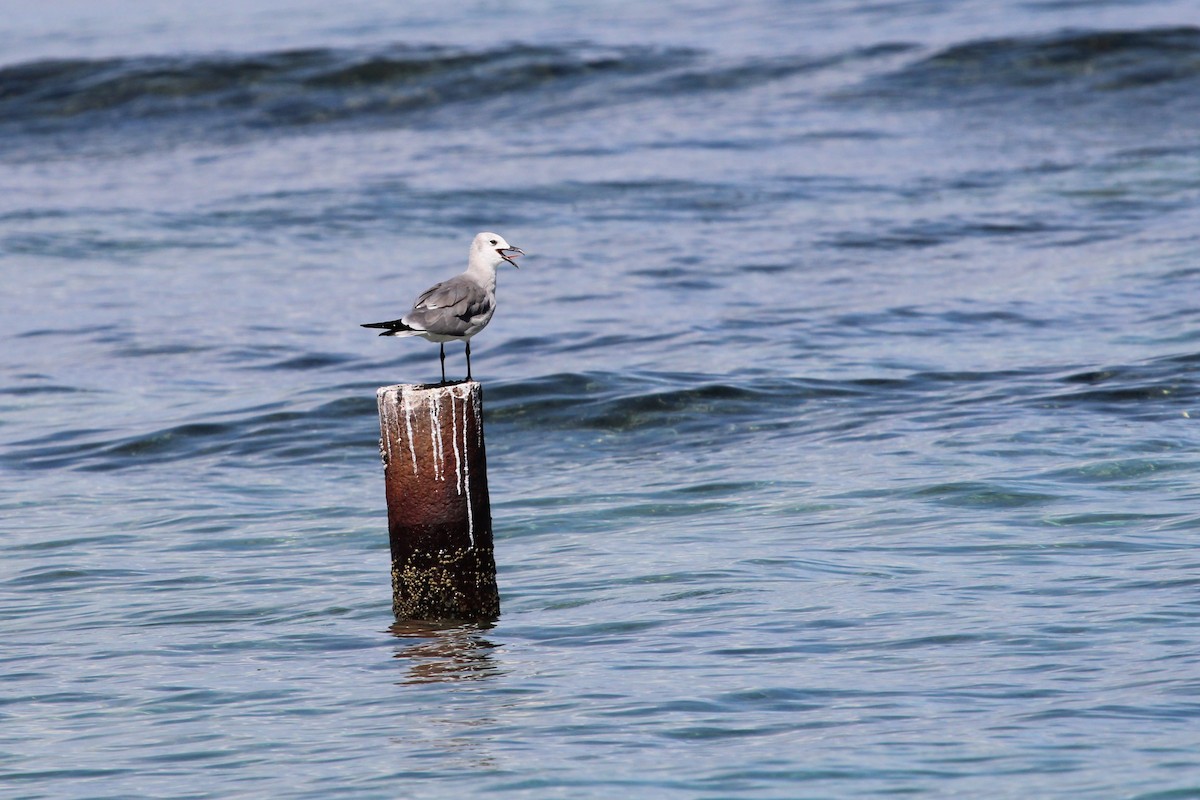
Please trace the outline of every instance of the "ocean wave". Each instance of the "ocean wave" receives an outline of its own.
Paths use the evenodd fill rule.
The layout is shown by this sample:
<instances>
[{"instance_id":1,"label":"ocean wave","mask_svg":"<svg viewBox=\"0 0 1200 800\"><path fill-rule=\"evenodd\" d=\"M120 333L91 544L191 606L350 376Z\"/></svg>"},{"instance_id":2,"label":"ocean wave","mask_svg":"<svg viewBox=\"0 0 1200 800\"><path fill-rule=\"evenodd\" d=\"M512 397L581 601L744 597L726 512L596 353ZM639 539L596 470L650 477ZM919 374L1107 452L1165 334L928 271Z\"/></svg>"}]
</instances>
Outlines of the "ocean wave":
<instances>
[{"instance_id":1,"label":"ocean wave","mask_svg":"<svg viewBox=\"0 0 1200 800\"><path fill-rule=\"evenodd\" d=\"M1156 359L1142 363L1073 372L1060 378L1060 386L1044 395L1040 400L1055 407L1080 408L1142 420L1169 417L1190 417L1193 413L1200 414L1200 354L1185 354Z\"/></svg>"},{"instance_id":2,"label":"ocean wave","mask_svg":"<svg viewBox=\"0 0 1200 800\"><path fill-rule=\"evenodd\" d=\"M826 398L854 398L877 394L885 387L898 388L899 383L864 380L839 381L776 377L738 378L697 375L620 375L608 373L565 373L489 389L488 398L497 401L488 418L519 426L601 430L615 433L670 428L678 432L727 431L731 424L742 422L780 423L791 419L803 403Z\"/></svg>"},{"instance_id":3,"label":"ocean wave","mask_svg":"<svg viewBox=\"0 0 1200 800\"><path fill-rule=\"evenodd\" d=\"M375 414L375 399L365 391L362 396L344 397L308 409L289 407L283 403L223 413L134 433L97 429L67 430L16 443L0 459L0 464L19 469L78 469L88 471L109 471L187 461L259 463L265 466L301 462L314 462L341 457L347 448L356 447L371 451L377 446L378 429L358 423Z\"/></svg>"},{"instance_id":4,"label":"ocean wave","mask_svg":"<svg viewBox=\"0 0 1200 800\"><path fill-rule=\"evenodd\" d=\"M1171 27L1138 30L1068 31L1047 35L977 40L955 45L880 77L869 80L865 88L867 94L931 101L986 101L1038 92L1074 93L1081 98L1097 93L1103 94L1163 86L1179 91L1181 86L1192 84L1200 77L1200 27Z\"/></svg>"},{"instance_id":5,"label":"ocean wave","mask_svg":"<svg viewBox=\"0 0 1200 800\"><path fill-rule=\"evenodd\" d=\"M623 375L611 373L567 373L485 387L488 429L499 433L535 430L544 435L557 431L604 432L616 436L660 433L665 430L699 439L709 434L729 435L769 426L788 427L803 403L822 398L847 398L886 391L890 383L767 378L742 381L695 375ZM348 452L375 453L377 446L377 412L373 388L356 384L329 390L338 397L314 406L304 398L250 408L213 413L135 433L94 428L63 430L14 443L0 458L0 465L18 469L72 469L110 471L194 460L215 464L252 463L268 468L285 464L315 463L344 458ZM308 360L300 360L298 368L309 368Z\"/></svg>"},{"instance_id":6,"label":"ocean wave","mask_svg":"<svg viewBox=\"0 0 1200 800\"><path fill-rule=\"evenodd\" d=\"M914 45L887 43L820 56L801 53L729 60L694 49L633 45L618 47L573 43L547 46L517 44L478 50L402 45L374 48L322 48L246 54L214 54L47 60L0 67L0 130L27 136L128 134L135 126L140 136L167 136L171 141L202 136L209 140L348 123L359 125L484 126L513 113L541 118L658 98L741 91L765 84L896 56L912 50Z\"/></svg>"},{"instance_id":7,"label":"ocean wave","mask_svg":"<svg viewBox=\"0 0 1200 800\"><path fill-rule=\"evenodd\" d=\"M1200 398L1200 355L1188 354L1142 363L1099 368L1056 369L1049 367L970 372L921 371L893 378L820 379L799 377L597 372L556 374L484 387L488 434L521 439L523 448L559 447L557 432L625 447L660 446L665 435L678 447L727 447L749 440L779 443L798 437L810 442L867 436L883 421L909 415L932 415L944 429L969 428L1000 405L1022 406L1039 415L1062 409L1142 420L1190 415ZM319 463L376 453L378 430L373 387L354 384L327 389L325 403L304 398L212 414L136 433L92 428L60 431L15 443L0 458L0 465L16 469L73 469L109 471L199 459L211 464L252 463L265 469L301 463ZM327 362L318 354L278 368L317 369Z\"/></svg>"},{"instance_id":8,"label":"ocean wave","mask_svg":"<svg viewBox=\"0 0 1200 800\"><path fill-rule=\"evenodd\" d=\"M740 91L760 85L793 77L838 68L854 62L864 62L900 55L915 49L915 44L885 42L870 47L856 48L823 56L797 54L740 60L728 65L699 64L694 67L679 70L649 87L649 91L659 94L667 94L720 91Z\"/></svg>"},{"instance_id":9,"label":"ocean wave","mask_svg":"<svg viewBox=\"0 0 1200 800\"><path fill-rule=\"evenodd\" d=\"M83 118L90 126L169 119L217 121L215 127L272 128L302 126L373 117L395 121L412 118L446 106L503 98L506 105L525 95L549 91L560 95L589 84L658 73L692 61L691 51L649 48L552 47L515 45L474 52L437 47L394 46L381 49L308 49L249 55L158 56L41 61L0 68L0 120L27 133L51 133L77 127Z\"/></svg>"}]
</instances>

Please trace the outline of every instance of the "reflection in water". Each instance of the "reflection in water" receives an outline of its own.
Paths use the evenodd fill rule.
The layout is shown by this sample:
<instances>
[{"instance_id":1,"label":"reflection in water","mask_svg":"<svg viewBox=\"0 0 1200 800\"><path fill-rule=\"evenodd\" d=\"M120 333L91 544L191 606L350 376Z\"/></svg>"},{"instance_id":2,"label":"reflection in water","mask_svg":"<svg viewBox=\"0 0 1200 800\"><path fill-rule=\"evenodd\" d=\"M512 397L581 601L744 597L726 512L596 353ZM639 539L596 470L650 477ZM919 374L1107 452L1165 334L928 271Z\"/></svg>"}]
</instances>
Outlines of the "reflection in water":
<instances>
[{"instance_id":1,"label":"reflection in water","mask_svg":"<svg viewBox=\"0 0 1200 800\"><path fill-rule=\"evenodd\" d=\"M499 670L490 652L496 645L481 636L481 632L492 626L486 623L443 623L427 621L403 620L390 626L389 631L407 645L394 653L396 659L408 659L411 664L409 673L403 683L433 683L483 679L498 674Z\"/></svg>"}]
</instances>

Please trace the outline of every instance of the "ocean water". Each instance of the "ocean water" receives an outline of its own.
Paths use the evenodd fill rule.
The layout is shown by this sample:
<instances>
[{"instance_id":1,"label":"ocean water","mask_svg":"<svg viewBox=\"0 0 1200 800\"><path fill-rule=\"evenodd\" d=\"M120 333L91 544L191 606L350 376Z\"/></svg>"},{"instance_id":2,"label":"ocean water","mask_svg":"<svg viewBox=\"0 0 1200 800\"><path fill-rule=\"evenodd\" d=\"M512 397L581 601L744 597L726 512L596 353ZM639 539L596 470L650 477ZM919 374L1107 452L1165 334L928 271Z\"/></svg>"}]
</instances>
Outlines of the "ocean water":
<instances>
[{"instance_id":1,"label":"ocean water","mask_svg":"<svg viewBox=\"0 0 1200 800\"><path fill-rule=\"evenodd\" d=\"M1010 797L1200 797L1200 34L1193 3L1048 0L588 3L521 0L449 4L51 0L6 8L0 19L0 787L4 798L591 798ZM438 377L434 345L377 338L357 324L398 315L422 288L462 268L471 236L496 229L530 255L499 276L499 312L473 345L473 373L482 382L502 614L493 626L393 623L375 388ZM463 374L461 346L448 345L448 371Z\"/></svg>"}]
</instances>

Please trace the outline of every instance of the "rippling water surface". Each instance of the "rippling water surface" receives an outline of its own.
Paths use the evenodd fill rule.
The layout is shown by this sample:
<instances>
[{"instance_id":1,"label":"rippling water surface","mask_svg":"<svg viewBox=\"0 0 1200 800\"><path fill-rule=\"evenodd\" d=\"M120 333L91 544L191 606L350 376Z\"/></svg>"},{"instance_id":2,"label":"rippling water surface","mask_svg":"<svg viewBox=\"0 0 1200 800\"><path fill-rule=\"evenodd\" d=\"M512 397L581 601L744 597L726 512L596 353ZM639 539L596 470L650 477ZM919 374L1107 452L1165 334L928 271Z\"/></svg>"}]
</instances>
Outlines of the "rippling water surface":
<instances>
[{"instance_id":1,"label":"rippling water surface","mask_svg":"<svg viewBox=\"0 0 1200 800\"><path fill-rule=\"evenodd\" d=\"M1200 795L1200 455L1200 35L1190 3L1015 2L477 3L417 12L379 1L342 8L300 0L172 5L56 0L0 19L0 631L0 784L6 797L556 797L771 798L863 796L1188 797ZM502 616L493 627L393 624L374 388L437 377L433 345L375 338L356 323L395 315L420 289L460 268L473 233L496 229L531 255L500 277L498 315L475 345L474 373L483 382ZM461 347L449 346L449 369L462 372Z\"/></svg>"}]
</instances>

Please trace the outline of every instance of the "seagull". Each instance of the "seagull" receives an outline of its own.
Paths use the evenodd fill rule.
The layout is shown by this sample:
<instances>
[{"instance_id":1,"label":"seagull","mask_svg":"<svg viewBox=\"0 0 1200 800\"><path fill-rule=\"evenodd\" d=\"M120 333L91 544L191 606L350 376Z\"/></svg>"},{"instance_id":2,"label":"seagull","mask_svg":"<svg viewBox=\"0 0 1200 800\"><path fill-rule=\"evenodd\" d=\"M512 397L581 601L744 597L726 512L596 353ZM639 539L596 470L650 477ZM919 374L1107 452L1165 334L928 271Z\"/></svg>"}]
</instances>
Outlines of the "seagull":
<instances>
[{"instance_id":1,"label":"seagull","mask_svg":"<svg viewBox=\"0 0 1200 800\"><path fill-rule=\"evenodd\" d=\"M439 344L442 376L442 384L446 384L444 342L458 340L464 341L467 365L467 380L471 380L470 339L488 324L495 310L496 268L505 262L518 267L513 259L525 252L512 246L500 235L490 232L482 232L476 235L472 243L466 271L454 277L433 286L418 297L410 311L400 318L390 321L362 324L362 327L386 329L379 336L418 336Z\"/></svg>"}]
</instances>

